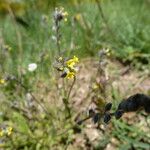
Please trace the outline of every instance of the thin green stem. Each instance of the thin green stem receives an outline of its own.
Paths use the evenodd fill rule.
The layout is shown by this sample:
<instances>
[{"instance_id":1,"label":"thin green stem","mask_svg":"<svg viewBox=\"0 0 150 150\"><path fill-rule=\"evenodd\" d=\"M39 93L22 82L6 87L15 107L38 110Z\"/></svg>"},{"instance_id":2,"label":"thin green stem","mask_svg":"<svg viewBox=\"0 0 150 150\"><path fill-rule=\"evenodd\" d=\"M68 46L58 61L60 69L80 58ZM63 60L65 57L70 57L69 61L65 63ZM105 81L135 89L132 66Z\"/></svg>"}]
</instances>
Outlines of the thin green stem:
<instances>
[{"instance_id":1,"label":"thin green stem","mask_svg":"<svg viewBox=\"0 0 150 150\"><path fill-rule=\"evenodd\" d=\"M56 34L56 42L58 53L59 57L61 55L60 44L60 35L59 30L60 28L58 20L55 20Z\"/></svg>"},{"instance_id":2,"label":"thin green stem","mask_svg":"<svg viewBox=\"0 0 150 150\"><path fill-rule=\"evenodd\" d=\"M73 81L70 88L67 96L67 100L69 101L70 95L74 85L76 80L76 77L74 77Z\"/></svg>"},{"instance_id":3,"label":"thin green stem","mask_svg":"<svg viewBox=\"0 0 150 150\"><path fill-rule=\"evenodd\" d=\"M76 80L76 77L74 77L74 79L72 83L70 88L69 89L67 96L64 98L63 97L63 102L65 106L65 110L66 110L68 114L67 118L71 118L71 111L69 105L69 101L70 95Z\"/></svg>"}]
</instances>

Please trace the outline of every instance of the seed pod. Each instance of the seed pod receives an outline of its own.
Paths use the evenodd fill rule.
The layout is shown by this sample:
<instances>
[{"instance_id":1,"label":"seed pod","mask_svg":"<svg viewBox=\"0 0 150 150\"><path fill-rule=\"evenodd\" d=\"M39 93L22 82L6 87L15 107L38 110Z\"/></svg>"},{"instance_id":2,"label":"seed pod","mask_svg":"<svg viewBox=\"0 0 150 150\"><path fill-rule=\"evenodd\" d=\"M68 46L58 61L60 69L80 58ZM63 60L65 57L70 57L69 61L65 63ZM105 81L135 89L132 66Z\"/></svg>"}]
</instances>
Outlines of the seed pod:
<instances>
[{"instance_id":1,"label":"seed pod","mask_svg":"<svg viewBox=\"0 0 150 150\"><path fill-rule=\"evenodd\" d=\"M111 111L110 110L112 107L112 103L107 103L105 107L105 112L107 111Z\"/></svg>"},{"instance_id":2,"label":"seed pod","mask_svg":"<svg viewBox=\"0 0 150 150\"><path fill-rule=\"evenodd\" d=\"M92 119L95 125L100 119L100 114L98 113L96 113L93 117Z\"/></svg>"},{"instance_id":3,"label":"seed pod","mask_svg":"<svg viewBox=\"0 0 150 150\"><path fill-rule=\"evenodd\" d=\"M115 116L116 119L120 119L122 116L124 112L122 111L124 110L117 110L114 115L115 115Z\"/></svg>"},{"instance_id":4,"label":"seed pod","mask_svg":"<svg viewBox=\"0 0 150 150\"><path fill-rule=\"evenodd\" d=\"M105 112L104 117L103 119L104 123L108 124L111 119L111 117L110 113L106 113Z\"/></svg>"},{"instance_id":5,"label":"seed pod","mask_svg":"<svg viewBox=\"0 0 150 150\"><path fill-rule=\"evenodd\" d=\"M89 117L92 117L95 113L96 112L92 109L89 109L89 113L88 111L89 115L88 113Z\"/></svg>"},{"instance_id":6,"label":"seed pod","mask_svg":"<svg viewBox=\"0 0 150 150\"><path fill-rule=\"evenodd\" d=\"M62 14L58 14L57 16L57 20L60 21L63 19L63 15Z\"/></svg>"},{"instance_id":7,"label":"seed pod","mask_svg":"<svg viewBox=\"0 0 150 150\"><path fill-rule=\"evenodd\" d=\"M62 78L65 78L67 75L66 71L65 73L64 71L61 75Z\"/></svg>"},{"instance_id":8,"label":"seed pod","mask_svg":"<svg viewBox=\"0 0 150 150\"><path fill-rule=\"evenodd\" d=\"M57 71L63 71L63 67L57 67L57 69L56 67Z\"/></svg>"}]
</instances>

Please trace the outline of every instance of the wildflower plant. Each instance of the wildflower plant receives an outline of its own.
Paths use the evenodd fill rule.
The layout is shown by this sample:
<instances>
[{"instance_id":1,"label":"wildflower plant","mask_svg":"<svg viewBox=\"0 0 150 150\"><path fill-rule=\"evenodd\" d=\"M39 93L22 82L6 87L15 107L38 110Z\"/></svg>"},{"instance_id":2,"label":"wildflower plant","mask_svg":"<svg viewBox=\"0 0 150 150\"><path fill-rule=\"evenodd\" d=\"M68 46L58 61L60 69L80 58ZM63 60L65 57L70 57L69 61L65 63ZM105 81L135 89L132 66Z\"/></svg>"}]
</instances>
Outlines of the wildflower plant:
<instances>
[{"instance_id":1,"label":"wildflower plant","mask_svg":"<svg viewBox=\"0 0 150 150\"><path fill-rule=\"evenodd\" d=\"M58 58L58 62L60 67L56 67L57 70L61 72L62 72L61 75L62 78L73 79L75 79L76 73L78 69L77 70L76 64L80 62L79 61L78 57L74 56L74 57L65 61L64 61L62 57L60 57Z\"/></svg>"},{"instance_id":2,"label":"wildflower plant","mask_svg":"<svg viewBox=\"0 0 150 150\"><path fill-rule=\"evenodd\" d=\"M56 78L62 78L63 81L61 82L63 83L62 88L63 94L64 92L62 99L63 102L65 107L65 110L67 113L66 117L69 118L71 118L71 109L69 105L69 101L70 95L73 89L74 83L75 85L76 78L76 74L78 70L77 65L79 62L79 58L76 56L71 57L69 58L65 57L63 52L61 48L61 38L62 36L60 32L61 26L61 22L64 21L65 21L66 23L68 14L65 10L64 12L64 8L56 8L53 15L54 23L53 28L55 32L56 45L57 49L57 55L54 64L54 68L58 71L58 75L57 73ZM67 85L65 80L72 79L73 79L71 86L70 85L69 89L65 87L69 86Z\"/></svg>"},{"instance_id":3,"label":"wildflower plant","mask_svg":"<svg viewBox=\"0 0 150 150\"><path fill-rule=\"evenodd\" d=\"M99 126L101 123L108 124L110 121L112 117L113 113L111 112L110 111L112 107L112 103L109 102L108 104L107 100L108 96L107 95L107 87L111 85L110 81L110 77L108 76L107 67L108 63L108 59L111 55L111 50L107 48L105 49L106 48L99 50L99 55L97 69L94 77L92 81L91 79L90 86L90 90L89 92L91 96L91 100L90 105L94 105L94 107L88 109L87 117L86 117L83 119L77 121L78 124L82 124L85 121L89 119L92 119L93 122Z\"/></svg>"}]
</instances>

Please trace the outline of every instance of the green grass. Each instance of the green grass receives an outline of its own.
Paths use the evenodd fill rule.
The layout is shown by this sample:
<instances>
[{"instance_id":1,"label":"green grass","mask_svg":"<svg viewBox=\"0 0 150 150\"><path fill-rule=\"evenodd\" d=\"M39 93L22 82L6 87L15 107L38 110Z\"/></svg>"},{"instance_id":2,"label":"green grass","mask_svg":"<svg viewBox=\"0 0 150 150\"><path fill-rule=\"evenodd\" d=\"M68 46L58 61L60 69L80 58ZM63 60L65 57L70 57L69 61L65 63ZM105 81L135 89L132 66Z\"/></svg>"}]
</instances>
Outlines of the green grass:
<instances>
[{"instance_id":1,"label":"green grass","mask_svg":"<svg viewBox=\"0 0 150 150\"><path fill-rule=\"evenodd\" d=\"M146 1L137 0L133 2L132 0L125 1L121 1L117 0L113 1L109 0L102 2L102 6L103 12L107 21L107 25L106 26L100 14L96 3L82 3L78 6L70 5L63 5L69 13L69 17L68 22L62 25L63 40L62 41L62 49L66 49L68 54L73 53L82 56L95 56L102 47L108 47L114 51L114 55L123 60L132 60L132 58L141 57L148 60L149 59L150 37L150 25L149 27L150 21L149 8ZM13 21L10 17L6 17L1 23L2 35L6 44L10 45L12 49L8 62L9 70L13 71L19 65L26 66L29 62L34 61L39 61L40 53L45 53L49 55L49 59L44 64L45 70L49 69L48 68L47 63L53 56L55 52L55 46L50 38L53 34L52 29L52 10L49 10L44 14L48 15L49 21L43 28L41 21L42 13L34 9L34 14L31 8L23 18L29 23L29 28L25 29L20 25L13 23ZM76 14L82 15L79 21L75 22L73 27L71 21ZM69 48L72 41L75 45L74 49ZM18 62L20 56L25 61ZM15 62L11 63L12 58ZM111 32L107 29L110 28Z\"/></svg>"}]
</instances>

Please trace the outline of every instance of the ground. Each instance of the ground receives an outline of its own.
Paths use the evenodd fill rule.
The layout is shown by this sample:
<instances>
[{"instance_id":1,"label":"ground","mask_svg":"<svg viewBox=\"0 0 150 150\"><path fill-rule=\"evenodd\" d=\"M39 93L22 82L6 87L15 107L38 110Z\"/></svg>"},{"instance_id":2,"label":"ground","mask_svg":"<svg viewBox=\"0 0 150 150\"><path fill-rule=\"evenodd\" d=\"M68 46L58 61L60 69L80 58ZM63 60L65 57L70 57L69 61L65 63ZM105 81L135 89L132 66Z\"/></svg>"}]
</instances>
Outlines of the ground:
<instances>
[{"instance_id":1,"label":"ground","mask_svg":"<svg viewBox=\"0 0 150 150\"><path fill-rule=\"evenodd\" d=\"M121 100L133 94L140 93L144 93L146 94L150 89L150 79L149 75L148 70L143 70L142 72L137 70L133 67L125 66L121 63L119 61L109 60L108 67L108 76L110 76L111 83L113 88L116 89L120 96ZM72 102L78 115L82 112L86 111L89 106L91 100L90 99L90 95L88 94L90 85L91 84L91 80L96 73L98 63L99 62L92 59L93 58L89 58L82 61L81 62L77 76L77 81L75 87L75 93L72 94ZM94 124L90 121L86 123L84 130L83 128L82 134L75 135L75 137L73 145L70 145L68 149L70 150L73 149L78 149L80 146L80 149L87 149L88 145L86 147L87 138L90 142L88 143L95 145L99 140L103 138L103 134L101 130L98 130ZM144 118L144 116L138 114L134 112L135 113L128 113L123 116L123 120L125 120L128 124L132 126L133 124L137 123L137 127L138 127L144 131L149 132L150 130ZM112 137L107 145L105 149L108 150L115 150L118 144L119 144L119 140L117 138L113 137ZM112 124L111 124L107 126L101 125L102 130L106 131L107 128L113 131ZM110 99L106 101L112 101L110 97Z\"/></svg>"}]
</instances>

